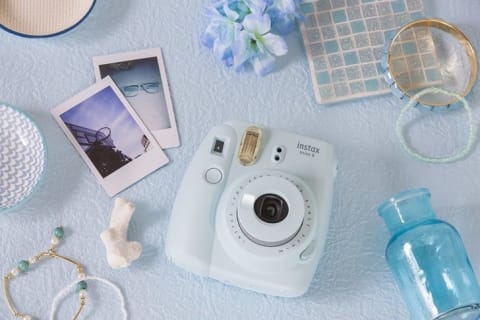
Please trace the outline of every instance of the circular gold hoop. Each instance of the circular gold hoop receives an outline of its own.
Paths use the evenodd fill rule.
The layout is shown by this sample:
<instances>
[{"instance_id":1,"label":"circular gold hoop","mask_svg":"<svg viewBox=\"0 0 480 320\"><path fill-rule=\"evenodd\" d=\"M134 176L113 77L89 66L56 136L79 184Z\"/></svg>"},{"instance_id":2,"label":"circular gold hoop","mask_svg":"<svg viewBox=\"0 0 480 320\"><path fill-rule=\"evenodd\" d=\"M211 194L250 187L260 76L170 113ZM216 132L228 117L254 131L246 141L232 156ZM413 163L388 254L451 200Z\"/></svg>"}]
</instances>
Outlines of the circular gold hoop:
<instances>
[{"instance_id":1,"label":"circular gold hoop","mask_svg":"<svg viewBox=\"0 0 480 320\"><path fill-rule=\"evenodd\" d=\"M463 47L472 67L469 81L464 91L458 94L464 97L468 95L471 91L476 82L478 74L478 64L476 52L471 41L468 38L458 27L450 23L440 19L430 18L426 18L413 21L403 26L394 34L392 38L387 41L385 48L386 60L386 64L385 68L387 81L393 89L399 90L401 94L401 98L411 99L413 95L408 92L407 88L402 87L402 85L396 81L397 76L392 69L392 46L402 34L407 30L416 27L432 27L443 31L449 34L457 40L459 44ZM455 97L446 104L442 103L425 103L421 100L421 104L431 108L440 107L448 107L459 102Z\"/></svg>"}]
</instances>

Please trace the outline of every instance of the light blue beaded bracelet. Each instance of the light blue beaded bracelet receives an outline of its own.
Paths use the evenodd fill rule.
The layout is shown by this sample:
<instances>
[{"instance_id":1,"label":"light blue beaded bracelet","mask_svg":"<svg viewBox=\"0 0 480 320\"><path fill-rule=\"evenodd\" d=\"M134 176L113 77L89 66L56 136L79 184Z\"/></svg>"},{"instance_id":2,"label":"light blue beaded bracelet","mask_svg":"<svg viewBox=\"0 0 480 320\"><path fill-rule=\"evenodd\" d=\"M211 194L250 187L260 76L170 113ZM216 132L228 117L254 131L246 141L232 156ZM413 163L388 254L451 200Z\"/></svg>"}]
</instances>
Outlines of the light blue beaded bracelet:
<instances>
[{"instance_id":1,"label":"light blue beaded bracelet","mask_svg":"<svg viewBox=\"0 0 480 320\"><path fill-rule=\"evenodd\" d=\"M398 119L396 123L396 132L402 146L407 153L413 157L419 160L430 163L447 163L456 161L465 157L471 150L474 144L475 132L476 131L473 123L473 119L471 107L465 98L458 94L438 88L432 87L423 90L413 96L401 111ZM411 148L407 142L403 134L403 128L402 124L405 113L411 108L418 105L418 99L427 94L444 94L456 98L461 103L462 103L467 113L468 121L468 131L469 131L467 143L457 154L445 157L435 158L422 155Z\"/></svg>"}]
</instances>

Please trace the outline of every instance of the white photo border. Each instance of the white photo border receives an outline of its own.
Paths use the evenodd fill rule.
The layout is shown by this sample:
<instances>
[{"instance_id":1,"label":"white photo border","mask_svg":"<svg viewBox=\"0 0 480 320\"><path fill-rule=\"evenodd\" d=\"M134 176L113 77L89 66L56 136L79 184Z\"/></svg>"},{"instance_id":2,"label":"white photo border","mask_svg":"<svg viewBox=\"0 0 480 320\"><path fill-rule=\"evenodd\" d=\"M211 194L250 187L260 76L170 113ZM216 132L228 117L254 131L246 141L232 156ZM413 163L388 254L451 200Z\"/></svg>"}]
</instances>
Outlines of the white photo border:
<instances>
[{"instance_id":1,"label":"white photo border","mask_svg":"<svg viewBox=\"0 0 480 320\"><path fill-rule=\"evenodd\" d=\"M169 160L153 136L140 119L121 92L110 77L106 77L92 86L84 90L51 110L51 113L56 121L81 157L110 197L132 185L169 162ZM151 144L151 149L147 152L116 170L107 176L103 177L89 158L61 117L64 113L108 87L110 87L149 140Z\"/></svg>"},{"instance_id":2,"label":"white photo border","mask_svg":"<svg viewBox=\"0 0 480 320\"><path fill-rule=\"evenodd\" d=\"M102 79L100 71L100 66L109 64L135 60L139 60L149 58L156 58L159 68L163 92L165 97L169 120L170 124L170 128L158 130L151 130L152 134L163 149L177 147L180 145L180 141L176 123L172 100L162 52L161 48L150 48L152 49L147 49L114 54L98 56L93 57L93 61L96 81L100 81Z\"/></svg>"}]
</instances>

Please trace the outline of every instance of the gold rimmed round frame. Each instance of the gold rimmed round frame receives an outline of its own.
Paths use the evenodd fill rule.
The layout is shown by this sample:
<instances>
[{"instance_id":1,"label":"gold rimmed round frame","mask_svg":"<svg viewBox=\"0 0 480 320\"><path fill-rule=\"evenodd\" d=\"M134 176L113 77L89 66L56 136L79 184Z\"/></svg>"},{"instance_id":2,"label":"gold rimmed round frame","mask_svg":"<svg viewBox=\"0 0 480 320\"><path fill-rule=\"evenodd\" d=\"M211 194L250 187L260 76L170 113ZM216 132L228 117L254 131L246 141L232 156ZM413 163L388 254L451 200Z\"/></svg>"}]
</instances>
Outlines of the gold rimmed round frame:
<instances>
[{"instance_id":1,"label":"gold rimmed round frame","mask_svg":"<svg viewBox=\"0 0 480 320\"><path fill-rule=\"evenodd\" d=\"M399 29L387 43L385 49L387 66L386 71L386 77L392 89L399 91L398 95L402 98L407 97L409 100L417 92L406 86L401 80L402 76L401 72L409 72L413 73L419 70L414 70L416 60L407 61L407 56L404 69L396 67L396 62L398 62L398 53L407 48L405 41L401 39L414 29L419 30L423 29L428 30L428 34L424 32L428 36L431 43L432 50L445 50L443 54L448 55L448 51L441 44L435 43L431 33L433 31L440 31L450 36L456 41L455 45L461 47L468 62L468 66L459 63L459 67L469 68L469 70L460 70L462 74L469 74L469 76L459 90L452 90L463 97L467 96L471 91L476 82L478 74L478 64L476 51L468 37L456 26L441 19L425 18L410 22ZM424 98L420 99L419 103L431 108L440 107L449 107L460 102L455 98L449 97L448 101L434 102ZM418 57L417 61L420 65L425 62L421 60L425 57L424 52L418 51L414 43L413 51ZM440 72L438 71L446 65L438 61L436 67L434 63L427 71ZM420 48L423 44L420 42L426 39L415 38ZM432 86L442 87L442 84L432 82ZM452 77L455 76L450 73L446 76ZM428 47L428 43L424 46ZM438 49L434 47L438 45Z\"/></svg>"}]
</instances>

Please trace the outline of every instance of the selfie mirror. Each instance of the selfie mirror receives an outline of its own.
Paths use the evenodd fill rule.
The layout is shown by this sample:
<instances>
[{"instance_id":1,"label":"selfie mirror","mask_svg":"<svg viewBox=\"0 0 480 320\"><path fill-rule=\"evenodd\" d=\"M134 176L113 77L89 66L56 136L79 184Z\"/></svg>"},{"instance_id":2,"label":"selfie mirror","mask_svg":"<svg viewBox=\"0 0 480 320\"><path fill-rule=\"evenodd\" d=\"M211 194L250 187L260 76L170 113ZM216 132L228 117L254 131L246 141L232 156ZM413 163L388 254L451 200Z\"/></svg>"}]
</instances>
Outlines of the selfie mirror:
<instances>
[{"instance_id":1,"label":"selfie mirror","mask_svg":"<svg viewBox=\"0 0 480 320\"><path fill-rule=\"evenodd\" d=\"M385 55L382 63L387 81L395 94L403 99L410 99L419 92L427 88L436 87L446 91L455 93L463 97L467 96L475 84L477 78L478 64L475 50L470 41L458 27L439 19L419 19L404 26L391 36L385 47ZM418 104L425 106L433 110L439 107L450 107L462 103L453 95L448 95L436 92L419 97Z\"/></svg>"},{"instance_id":2,"label":"selfie mirror","mask_svg":"<svg viewBox=\"0 0 480 320\"><path fill-rule=\"evenodd\" d=\"M80 24L88 15L94 7L95 0L34 0L0 0L0 26L4 29L16 35L27 37L48 37L57 35L66 32Z\"/></svg>"}]
</instances>

